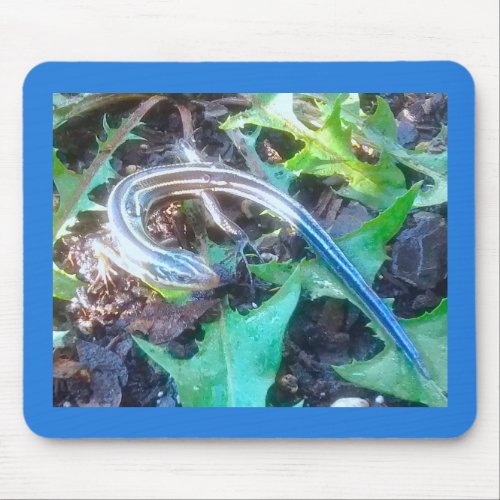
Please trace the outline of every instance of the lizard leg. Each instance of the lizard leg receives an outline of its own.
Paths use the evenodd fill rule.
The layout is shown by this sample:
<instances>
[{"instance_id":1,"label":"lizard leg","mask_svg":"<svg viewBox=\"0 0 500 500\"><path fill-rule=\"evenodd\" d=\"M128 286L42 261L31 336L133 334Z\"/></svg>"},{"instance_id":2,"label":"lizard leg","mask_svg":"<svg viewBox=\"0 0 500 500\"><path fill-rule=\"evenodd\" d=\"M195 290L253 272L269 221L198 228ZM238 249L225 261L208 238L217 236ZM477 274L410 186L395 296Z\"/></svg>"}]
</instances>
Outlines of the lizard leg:
<instances>
[{"instance_id":1,"label":"lizard leg","mask_svg":"<svg viewBox=\"0 0 500 500\"><path fill-rule=\"evenodd\" d=\"M251 247L255 254L260 258L259 252L251 244L247 234L234 222L225 215L222 210L219 203L213 194L207 191L201 191L200 198L204 206L214 223L219 227L235 241L236 245L236 258L240 255L245 265L250 281L251 289L254 290L254 284L252 274L250 270L248 260L244 251L247 246Z\"/></svg>"},{"instance_id":2,"label":"lizard leg","mask_svg":"<svg viewBox=\"0 0 500 500\"><path fill-rule=\"evenodd\" d=\"M94 291L99 283L102 282L106 288L106 292L109 293L110 285L114 286L113 276L117 276L117 272L112 266L112 263L121 268L125 269L123 261L119 254L114 249L100 241L95 240L92 245L92 249L97 259L97 274L89 286L89 291Z\"/></svg>"}]
</instances>

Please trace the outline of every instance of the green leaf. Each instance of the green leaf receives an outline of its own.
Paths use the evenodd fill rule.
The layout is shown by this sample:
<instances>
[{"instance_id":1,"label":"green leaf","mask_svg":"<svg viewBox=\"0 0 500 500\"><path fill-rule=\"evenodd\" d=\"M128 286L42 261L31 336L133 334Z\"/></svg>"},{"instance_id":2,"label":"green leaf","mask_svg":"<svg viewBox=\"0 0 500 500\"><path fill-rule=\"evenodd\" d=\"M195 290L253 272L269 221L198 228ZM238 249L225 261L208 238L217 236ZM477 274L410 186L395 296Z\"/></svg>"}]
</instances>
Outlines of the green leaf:
<instances>
[{"instance_id":1,"label":"green leaf","mask_svg":"<svg viewBox=\"0 0 500 500\"><path fill-rule=\"evenodd\" d=\"M408 167L433 179L434 185L428 189L422 191L415 206L426 206L447 202L447 152L436 154L407 150L396 142L396 121L389 106L385 100L377 95L377 108L374 114L368 117L362 122L357 124L361 132L379 149L396 161L400 162Z\"/></svg>"},{"instance_id":2,"label":"green leaf","mask_svg":"<svg viewBox=\"0 0 500 500\"><path fill-rule=\"evenodd\" d=\"M374 165L360 161L353 152L351 142L351 129L343 127L341 119L341 108L344 97L339 95L331 112L319 130L311 130L298 120L293 111L293 94L257 94L252 97L253 108L228 118L221 128L226 130L250 124L278 129L292 134L294 138L304 143L304 148L284 164L288 170L299 173L306 173L321 176L342 175L348 182L348 186L339 190L340 194L357 200L375 209L387 208L395 198L405 192L405 178L390 157L383 155L379 163Z\"/></svg>"},{"instance_id":3,"label":"green leaf","mask_svg":"<svg viewBox=\"0 0 500 500\"><path fill-rule=\"evenodd\" d=\"M252 103L252 108L230 117L219 127L224 130L237 128L243 128L245 125L250 124L289 132L297 138L302 134L308 130L297 118L293 110L293 94L289 93L271 94L272 93L252 94L249 96Z\"/></svg>"},{"instance_id":4,"label":"green leaf","mask_svg":"<svg viewBox=\"0 0 500 500\"><path fill-rule=\"evenodd\" d=\"M185 290L178 290L164 289L158 288L148 283L144 282L147 285L161 295L166 301L171 302L177 304L184 304L190 300L192 296L192 292Z\"/></svg>"},{"instance_id":5,"label":"green leaf","mask_svg":"<svg viewBox=\"0 0 500 500\"><path fill-rule=\"evenodd\" d=\"M228 135L245 159L248 167L253 175L263 178L276 187L287 194L291 183L295 179L295 175L287 170L282 165L273 165L261 160L256 150L256 144L262 128L258 127L253 133L246 135L237 129L225 130Z\"/></svg>"},{"instance_id":6,"label":"green leaf","mask_svg":"<svg viewBox=\"0 0 500 500\"><path fill-rule=\"evenodd\" d=\"M398 320L420 353L432 377L432 381L424 378L385 332L376 325L369 325L384 342L386 347L381 352L371 359L364 361L355 361L346 365L332 367L336 372L346 380L357 385L379 392L389 394L404 400L421 403L431 406L447 406L447 300L443 300L436 309L417 318L406 320Z\"/></svg>"},{"instance_id":7,"label":"green leaf","mask_svg":"<svg viewBox=\"0 0 500 500\"><path fill-rule=\"evenodd\" d=\"M301 122L313 129L321 128L325 120L332 112L338 98L341 100L342 119L345 112L358 115L360 111L360 106L358 94L340 93L316 93L310 94L303 93L299 94L294 94L294 112Z\"/></svg>"},{"instance_id":8,"label":"green leaf","mask_svg":"<svg viewBox=\"0 0 500 500\"><path fill-rule=\"evenodd\" d=\"M88 196L92 190L117 175L111 166L110 160L117 148L127 140L137 138L130 132L141 123L142 118L152 107L165 98L160 96L153 96L142 104L126 119L122 123L118 129L111 129L104 118L104 126L107 136L105 142L98 141L98 152L91 164L81 175L67 169L57 156L56 150L53 151L53 172L54 182L59 193L60 201L58 209L54 215L53 230L53 236L54 242L69 231L68 230L74 223L78 214L83 211L96 210L103 210L104 208L91 201Z\"/></svg>"},{"instance_id":9,"label":"green leaf","mask_svg":"<svg viewBox=\"0 0 500 500\"><path fill-rule=\"evenodd\" d=\"M85 285L85 283L81 282L76 276L68 274L53 264L53 296L59 299L64 300L71 300L75 295L77 288Z\"/></svg>"},{"instance_id":10,"label":"green leaf","mask_svg":"<svg viewBox=\"0 0 500 500\"><path fill-rule=\"evenodd\" d=\"M401 320L401 324L415 344L434 380L424 379L407 359L391 338L377 327L373 327L385 344L384 355L368 361L358 362L341 367L335 367L336 371L347 380L358 385L390 394L405 400L419 402L433 406L442 406L446 404L446 397L442 394L446 389L446 301L437 310L414 320ZM397 234L418 194L419 185L415 185L389 208L354 232L336 240L337 244L360 272L367 283L371 285L387 255L385 251L385 244ZM259 265L251 265L252 271L263 280L282 285L298 267L303 288L314 299L324 296L340 299L347 299L362 309L362 305L350 293L340 280L318 258L298 263L270 263ZM365 367L369 368L366 377L364 373ZM369 363L376 359L372 367Z\"/></svg>"},{"instance_id":11,"label":"green leaf","mask_svg":"<svg viewBox=\"0 0 500 500\"><path fill-rule=\"evenodd\" d=\"M367 283L371 285L384 261L388 258L385 249L385 244L397 234L412 207L421 185L416 184L405 194L396 200L391 207L353 232L336 240L336 243L361 274ZM284 263L274 262L263 264L255 264L250 266L251 270L260 278L276 284L283 284L294 270L299 266L302 279L302 287L313 299L324 296L343 299L351 296L341 281L318 258L299 263Z\"/></svg>"},{"instance_id":12,"label":"green leaf","mask_svg":"<svg viewBox=\"0 0 500 500\"><path fill-rule=\"evenodd\" d=\"M432 154L425 151L409 150L400 145L397 141L397 124L393 114L387 102L377 95L377 107L374 115L362 117L360 110L358 94L349 94L349 105L342 105L341 115L342 121L352 127L354 139L360 143L370 145L393 162L400 163L432 179L433 185L422 189L414 206L421 207L447 202L447 181L448 157L447 152ZM319 124L324 123L328 116L327 112L331 109L332 98L337 98L337 94L316 94L320 108L323 112L323 117L319 120Z\"/></svg>"},{"instance_id":13,"label":"green leaf","mask_svg":"<svg viewBox=\"0 0 500 500\"><path fill-rule=\"evenodd\" d=\"M207 255L208 261L211 266L215 264L221 265L229 274L234 274L236 271L238 254L237 256L234 244L226 243L217 244L206 237L205 241L207 250Z\"/></svg>"},{"instance_id":14,"label":"green leaf","mask_svg":"<svg viewBox=\"0 0 500 500\"><path fill-rule=\"evenodd\" d=\"M106 138L102 141L97 138L98 151L108 154L110 149L114 147L114 151L123 143L130 140L144 140L143 138L130 132L130 127L127 127L127 119L123 118L121 121L119 126L115 128L111 127L108 123L106 113L103 117L103 129ZM143 123L139 120L134 126L134 128Z\"/></svg>"},{"instance_id":15,"label":"green leaf","mask_svg":"<svg viewBox=\"0 0 500 500\"><path fill-rule=\"evenodd\" d=\"M220 318L217 322L204 324L205 336L204 340L198 344L199 351L193 358L186 360L175 359L164 349L137 337L132 337L137 345L158 365L173 376L177 384L182 405L190 407L265 407L268 389L274 381L281 361L283 337L290 318L297 304L300 294L300 279L296 272L273 297L258 308L243 316L225 305Z\"/></svg>"},{"instance_id":16,"label":"green leaf","mask_svg":"<svg viewBox=\"0 0 500 500\"><path fill-rule=\"evenodd\" d=\"M386 101L377 95L377 107L374 114L367 117L364 123L369 126L369 129L376 130L379 135L385 138L385 139L394 143L397 141L397 124L391 109Z\"/></svg>"},{"instance_id":17,"label":"green leaf","mask_svg":"<svg viewBox=\"0 0 500 500\"><path fill-rule=\"evenodd\" d=\"M68 229L76 223L76 217L80 212L102 210L106 209L89 199L88 194L94 189L100 185L105 183L110 179L116 177L116 173L108 161L104 163L96 170L94 175L89 174L89 169L82 174L78 174L66 168L57 156L57 152L54 148L53 153L53 177L54 183L59 193L59 207L54 215L53 226L53 233L54 241L68 233Z\"/></svg>"}]
</instances>

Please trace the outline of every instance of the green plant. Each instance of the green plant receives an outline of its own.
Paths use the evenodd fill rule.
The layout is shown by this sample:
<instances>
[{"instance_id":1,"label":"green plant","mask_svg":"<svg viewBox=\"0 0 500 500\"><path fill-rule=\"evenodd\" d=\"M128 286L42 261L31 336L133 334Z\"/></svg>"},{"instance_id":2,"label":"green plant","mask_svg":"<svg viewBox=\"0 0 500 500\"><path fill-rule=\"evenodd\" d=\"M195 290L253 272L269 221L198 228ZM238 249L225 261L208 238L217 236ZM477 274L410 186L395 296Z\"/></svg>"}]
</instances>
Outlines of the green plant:
<instances>
[{"instance_id":1,"label":"green plant","mask_svg":"<svg viewBox=\"0 0 500 500\"><path fill-rule=\"evenodd\" d=\"M422 353L426 363L430 368L433 381L426 380L414 369L389 336L376 329L377 336L385 343L384 351L369 361L358 361L343 367L334 367L335 371L348 380L361 386L393 395L402 399L438 406L446 405L446 380L445 376L447 365L446 307L443 302L433 313L414 320L400 320L403 326ZM419 185L415 185L412 189L395 201L393 205L357 230L335 241L350 260L355 264L367 283L372 284L382 264L388 257L385 250L385 245L399 230L411 208L419 190ZM281 285L286 282L291 273L299 271L303 289L312 300L325 296L338 299L347 299L363 311L363 306L349 292L340 280L333 274L317 259L313 259L299 263L281 263L275 262L251 266L253 272L262 279Z\"/></svg>"},{"instance_id":2,"label":"green plant","mask_svg":"<svg viewBox=\"0 0 500 500\"><path fill-rule=\"evenodd\" d=\"M294 272L288 279L279 292L259 307L244 316L233 310L225 302L220 317L216 322L203 324L205 339L198 343L199 352L189 360L175 359L164 347L156 346L138 337L132 337L137 345L156 363L173 376L176 381L181 402L185 406L253 407L258 406L265 406L267 393L275 378L281 361L282 341L289 320L300 297L300 281L299 272Z\"/></svg>"},{"instance_id":3,"label":"green plant","mask_svg":"<svg viewBox=\"0 0 500 500\"><path fill-rule=\"evenodd\" d=\"M377 209L388 207L395 198L404 192L405 185L403 174L397 165L403 165L431 179L433 183L420 193L415 206L426 206L447 202L447 152L433 154L420 150L409 150L398 144L396 136L397 130L396 121L389 106L381 97L377 97L377 107L374 115L364 115L360 108L358 94L255 94L251 97L252 107L248 110L228 118L221 127L225 130L237 129L249 124L275 129L292 134L295 139L303 142L304 148L282 165L288 170L297 173L308 173L324 176L339 174L347 179L348 185L340 189L339 193ZM374 148L381 157L376 165L361 161L353 154L352 139Z\"/></svg>"},{"instance_id":4,"label":"green plant","mask_svg":"<svg viewBox=\"0 0 500 500\"><path fill-rule=\"evenodd\" d=\"M111 164L112 156L119 146L129 140L142 139L131 132L139 125L144 115L164 97L158 96L153 96L143 103L127 118L123 120L117 128L113 128L108 125L105 115L103 119L103 129L106 137L102 141L97 139L98 150L93 160L87 169L81 174L69 170L58 157L57 150L53 149L53 179L59 195L59 203L53 217L53 242L69 233L79 213L87 211L102 211L106 208L91 200L89 196L94 189L116 177L116 173ZM69 300L73 297L77 287L82 284L75 276L67 274L54 264L53 277L53 295L60 299ZM76 98L72 108L69 102L63 107L59 109L59 115L63 116L61 109L65 110L65 119L59 119L55 125L60 126L70 117L78 115L81 111L82 100ZM97 101L89 96L87 100L95 106ZM81 106L75 110L76 105Z\"/></svg>"},{"instance_id":5,"label":"green plant","mask_svg":"<svg viewBox=\"0 0 500 500\"><path fill-rule=\"evenodd\" d=\"M303 142L304 146L297 154L283 164L286 169L293 172L325 176L339 174L346 178L348 183L338 191L344 196L355 199L375 209L387 208L394 199L405 191L405 183L403 174L388 156L382 155L377 165L372 165L358 159L352 150L351 129L343 126L341 118L341 98L337 99L330 114L318 130L312 130L299 121L293 110L293 94L257 94L252 96L252 108L229 118L220 127L225 130L240 128L248 124L271 128L290 133L297 140Z\"/></svg>"}]
</instances>

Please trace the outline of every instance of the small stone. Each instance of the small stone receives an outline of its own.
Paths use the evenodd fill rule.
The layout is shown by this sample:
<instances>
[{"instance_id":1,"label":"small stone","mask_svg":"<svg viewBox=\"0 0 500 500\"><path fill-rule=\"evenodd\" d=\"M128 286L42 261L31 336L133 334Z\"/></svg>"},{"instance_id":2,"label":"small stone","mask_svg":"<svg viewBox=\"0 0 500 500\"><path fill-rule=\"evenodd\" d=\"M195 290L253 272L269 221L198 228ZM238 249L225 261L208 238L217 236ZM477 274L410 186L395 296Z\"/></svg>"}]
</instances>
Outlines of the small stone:
<instances>
[{"instance_id":1,"label":"small stone","mask_svg":"<svg viewBox=\"0 0 500 500\"><path fill-rule=\"evenodd\" d=\"M138 166L136 165L127 165L124 170L125 170L125 175L130 175L134 173L138 170Z\"/></svg>"},{"instance_id":2,"label":"small stone","mask_svg":"<svg viewBox=\"0 0 500 500\"><path fill-rule=\"evenodd\" d=\"M422 290L435 288L440 281L446 277L447 271L447 225L445 219L440 215L428 212L420 212L414 215L415 226L401 232L393 245L391 271L394 276Z\"/></svg>"},{"instance_id":3,"label":"small stone","mask_svg":"<svg viewBox=\"0 0 500 500\"><path fill-rule=\"evenodd\" d=\"M366 208L358 202L351 201L347 206L342 209L332 225L330 231L331 236L335 238L343 236L361 227L364 223L372 218L372 217Z\"/></svg>"},{"instance_id":4,"label":"small stone","mask_svg":"<svg viewBox=\"0 0 500 500\"><path fill-rule=\"evenodd\" d=\"M335 401L331 406L332 407L369 407L369 403L366 399L351 397L353 398L341 398Z\"/></svg>"},{"instance_id":5,"label":"small stone","mask_svg":"<svg viewBox=\"0 0 500 500\"><path fill-rule=\"evenodd\" d=\"M123 361L134 344L130 337L128 337L117 344L114 350L116 354L118 354Z\"/></svg>"},{"instance_id":6,"label":"small stone","mask_svg":"<svg viewBox=\"0 0 500 500\"><path fill-rule=\"evenodd\" d=\"M261 252L260 255L263 261L266 262L271 262L276 261L278 260L278 256L268 252Z\"/></svg>"},{"instance_id":7,"label":"small stone","mask_svg":"<svg viewBox=\"0 0 500 500\"><path fill-rule=\"evenodd\" d=\"M384 404L385 402L385 400L383 396L382 395L379 395L375 398L375 402L378 404Z\"/></svg>"},{"instance_id":8,"label":"small stone","mask_svg":"<svg viewBox=\"0 0 500 500\"><path fill-rule=\"evenodd\" d=\"M298 381L297 379L294 375L290 374L285 374L284 376L279 379L279 386L285 391L291 394L293 394L297 393L298 389Z\"/></svg>"},{"instance_id":9,"label":"small stone","mask_svg":"<svg viewBox=\"0 0 500 500\"><path fill-rule=\"evenodd\" d=\"M441 298L431 290L427 290L422 294L416 296L411 305L413 310L418 311L424 309L432 309L438 305L441 299Z\"/></svg>"},{"instance_id":10,"label":"small stone","mask_svg":"<svg viewBox=\"0 0 500 500\"><path fill-rule=\"evenodd\" d=\"M72 406L71 402L67 401L65 401L62 406L66 408L71 407L72 407Z\"/></svg>"},{"instance_id":11,"label":"small stone","mask_svg":"<svg viewBox=\"0 0 500 500\"><path fill-rule=\"evenodd\" d=\"M447 144L446 139L445 139L441 137L437 136L429 142L428 149L427 147L427 152L433 154L438 154L442 153L447 150Z\"/></svg>"},{"instance_id":12,"label":"small stone","mask_svg":"<svg viewBox=\"0 0 500 500\"><path fill-rule=\"evenodd\" d=\"M417 144L418 140L418 131L414 123L406 120L402 120L398 122L397 131L397 140L399 144L406 148L412 148Z\"/></svg>"},{"instance_id":13,"label":"small stone","mask_svg":"<svg viewBox=\"0 0 500 500\"><path fill-rule=\"evenodd\" d=\"M345 320L345 316L344 303L338 300L330 299L325 301L318 319L318 326L329 332L340 332Z\"/></svg>"}]
</instances>

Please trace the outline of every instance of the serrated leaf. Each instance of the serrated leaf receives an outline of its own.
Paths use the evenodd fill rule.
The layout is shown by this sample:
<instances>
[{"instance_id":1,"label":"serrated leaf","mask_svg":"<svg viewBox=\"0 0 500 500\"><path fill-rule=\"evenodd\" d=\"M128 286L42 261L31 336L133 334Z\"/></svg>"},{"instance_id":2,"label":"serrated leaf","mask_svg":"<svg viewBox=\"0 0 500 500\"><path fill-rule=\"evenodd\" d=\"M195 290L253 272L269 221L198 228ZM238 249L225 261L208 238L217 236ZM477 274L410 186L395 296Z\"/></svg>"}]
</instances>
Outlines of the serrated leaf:
<instances>
[{"instance_id":1,"label":"serrated leaf","mask_svg":"<svg viewBox=\"0 0 500 500\"><path fill-rule=\"evenodd\" d=\"M350 128L344 128L341 121L341 105L343 97L339 95L331 112L319 130L311 130L298 120L293 111L293 94L257 94L252 96L253 108L228 118L220 127L225 130L250 124L277 129L290 133L298 140L304 142L304 148L292 158L284 163L286 169L299 173L307 173L320 176L341 175L348 181L348 186L339 192L343 195L355 199L375 209L387 208L395 198L403 193L405 189L404 176L389 157L384 156L378 164L373 165L360 161L352 150Z\"/></svg>"},{"instance_id":2,"label":"serrated leaf","mask_svg":"<svg viewBox=\"0 0 500 500\"><path fill-rule=\"evenodd\" d=\"M78 288L85 285L85 283L81 282L76 276L68 274L53 264L53 296L59 299L64 300L71 300L75 295L77 287Z\"/></svg>"},{"instance_id":3,"label":"serrated leaf","mask_svg":"<svg viewBox=\"0 0 500 500\"><path fill-rule=\"evenodd\" d=\"M293 93L281 93L277 94L269 93L262 93L260 94L251 94L250 99L253 105L250 109L229 117L219 128L226 130L237 128L242 128L246 125L249 124L286 131L295 136L297 138L308 130L297 118L293 110Z\"/></svg>"},{"instance_id":4,"label":"serrated leaf","mask_svg":"<svg viewBox=\"0 0 500 500\"><path fill-rule=\"evenodd\" d=\"M438 154L432 154L425 152L415 152L397 148L390 152L399 162L431 178L433 182L432 186L425 187L416 201L416 207L426 207L447 202L448 194L448 183L447 176L448 154L445 152Z\"/></svg>"},{"instance_id":5,"label":"serrated leaf","mask_svg":"<svg viewBox=\"0 0 500 500\"><path fill-rule=\"evenodd\" d=\"M446 357L443 353L443 342L446 348L446 328L436 327L431 321L434 317L424 315L420 321L412 320L401 320L402 326L414 342L434 380L424 379L396 346L392 338L375 327L378 335L385 343L384 358L377 358L377 366L370 370L365 382L363 371L366 362L354 362L352 370L348 369L341 373L335 366L336 371L347 380L358 385L390 394L405 400L420 402L434 406L442 406L447 403L444 394L446 383ZM335 241L359 271L368 284L372 284L382 264L387 257L384 246L399 230L411 208L418 193L419 184L415 186L389 208L353 232ZM293 271L299 270L303 289L314 299L325 296L340 299L347 299L362 309L362 305L350 293L340 280L317 258L299 263L270 263L250 266L252 271L260 278L277 284L284 283ZM439 310L439 321L445 321L446 311ZM420 335L420 339L416 340L415 335ZM430 319L426 324L424 318Z\"/></svg>"},{"instance_id":6,"label":"serrated leaf","mask_svg":"<svg viewBox=\"0 0 500 500\"><path fill-rule=\"evenodd\" d=\"M294 111L299 120L310 128L316 129L322 127L326 118L331 114L338 98L341 100L342 118L346 112L358 116L360 111L360 106L358 94L340 93L314 93L310 94L303 93L299 94L294 94Z\"/></svg>"},{"instance_id":7,"label":"serrated leaf","mask_svg":"<svg viewBox=\"0 0 500 500\"><path fill-rule=\"evenodd\" d=\"M57 152L54 148L53 153L53 177L54 183L59 193L59 205L53 220L53 237L55 241L67 233L69 228L75 224L77 215L81 212L104 210L104 208L91 200L88 195L91 191L100 185L105 183L110 179L116 177L116 173L107 160L92 176L88 174L88 170L82 174L78 174L66 168L57 156Z\"/></svg>"},{"instance_id":8,"label":"serrated leaf","mask_svg":"<svg viewBox=\"0 0 500 500\"><path fill-rule=\"evenodd\" d=\"M321 94L327 96L326 104L323 108L323 112L325 117L329 116L335 105L338 97L341 102L341 117L343 118L346 113L354 114L358 116L360 112L360 108L359 95L356 93L342 93L340 94Z\"/></svg>"},{"instance_id":9,"label":"serrated leaf","mask_svg":"<svg viewBox=\"0 0 500 500\"><path fill-rule=\"evenodd\" d=\"M262 128L258 127L252 134L244 134L238 129L234 129L226 130L226 133L243 156L251 173L257 177L263 178L276 187L286 193L288 192L291 182L295 179L295 175L287 170L282 165L272 165L261 160L256 150L256 144Z\"/></svg>"},{"instance_id":10,"label":"serrated leaf","mask_svg":"<svg viewBox=\"0 0 500 500\"><path fill-rule=\"evenodd\" d=\"M140 123L143 116L154 106L166 97L154 96L141 104L117 129L110 129L104 119L108 137L104 142L100 142L98 152L91 164L81 175L67 169L57 156L56 149L53 153L53 162L54 182L59 193L60 199L58 210L54 215L53 232L54 241L63 236L74 223L78 213L84 211L104 209L89 199L90 192L116 175L110 164L111 157L118 147L128 139L133 129Z\"/></svg>"},{"instance_id":11,"label":"serrated leaf","mask_svg":"<svg viewBox=\"0 0 500 500\"><path fill-rule=\"evenodd\" d=\"M127 126L127 119L125 118L121 119L120 124L115 128L111 127L108 123L106 114L104 114L102 124L104 133L106 138L102 141L97 138L98 150L100 152L107 152L115 143L119 143L117 147L127 141L134 140L144 140L143 138L131 132L123 135L123 128ZM143 123L139 120L134 127L135 128Z\"/></svg>"},{"instance_id":12,"label":"serrated leaf","mask_svg":"<svg viewBox=\"0 0 500 500\"><path fill-rule=\"evenodd\" d=\"M397 141L397 123L392 111L386 101L377 95L377 107L375 113L369 116L361 116L357 94L350 94L349 105L342 106L341 117L343 122L353 127L353 133L354 139L361 143L367 143L394 162L398 162L432 179L434 185L424 187L418 197L414 206L421 207L447 202L447 181L448 157L447 152L432 154L425 151L409 150L400 145ZM316 122L321 125L325 121L332 102L333 97L337 98L337 94L316 94L319 103L319 107L323 112L323 116Z\"/></svg>"},{"instance_id":13,"label":"serrated leaf","mask_svg":"<svg viewBox=\"0 0 500 500\"><path fill-rule=\"evenodd\" d=\"M426 190L422 190L416 202L416 206L427 206L447 202L447 152L434 155L426 152L411 151L398 144L396 138L396 121L389 106L385 100L377 95L377 107L375 113L367 118L358 125L360 129L369 141L375 144L378 149L406 166L433 179L434 185Z\"/></svg>"},{"instance_id":14,"label":"serrated leaf","mask_svg":"<svg viewBox=\"0 0 500 500\"><path fill-rule=\"evenodd\" d=\"M397 126L395 118L387 102L377 95L377 106L374 113L366 118L365 122L370 128L375 130L383 137L389 141L396 142L397 140Z\"/></svg>"},{"instance_id":15,"label":"serrated leaf","mask_svg":"<svg viewBox=\"0 0 500 500\"><path fill-rule=\"evenodd\" d=\"M447 300L443 300L436 309L417 318L407 320L399 319L400 323L420 353L432 377L431 381L424 378L385 332L373 323L369 325L384 342L385 346L383 350L371 359L364 361L355 361L346 365L332 367L336 372L346 380L357 385L379 392L386 393L404 400L421 403L431 406L447 406Z\"/></svg>"},{"instance_id":16,"label":"serrated leaf","mask_svg":"<svg viewBox=\"0 0 500 500\"><path fill-rule=\"evenodd\" d=\"M297 304L300 294L300 279L296 272L273 297L258 308L244 316L225 305L220 318L217 322L204 324L205 336L204 340L198 344L199 350L195 356L188 360L175 359L164 349L137 337L132 337L137 345L156 363L173 376L177 385L182 405L190 407L265 407L267 391L274 381L281 361L283 336L291 316Z\"/></svg>"},{"instance_id":17,"label":"serrated leaf","mask_svg":"<svg viewBox=\"0 0 500 500\"><path fill-rule=\"evenodd\" d=\"M356 231L335 240L340 248L361 274L366 282L371 285L384 261L388 258L385 249L386 243L395 236L401 227L413 205L418 193L420 185L416 184L407 193L396 200L393 205L373 219L368 221ZM263 264L255 264L250 266L251 270L260 278L276 284L283 284L298 266L300 269L303 289L308 292L313 299L324 296L343 299L351 297L341 281L317 258L299 263L284 263L274 262Z\"/></svg>"}]
</instances>

